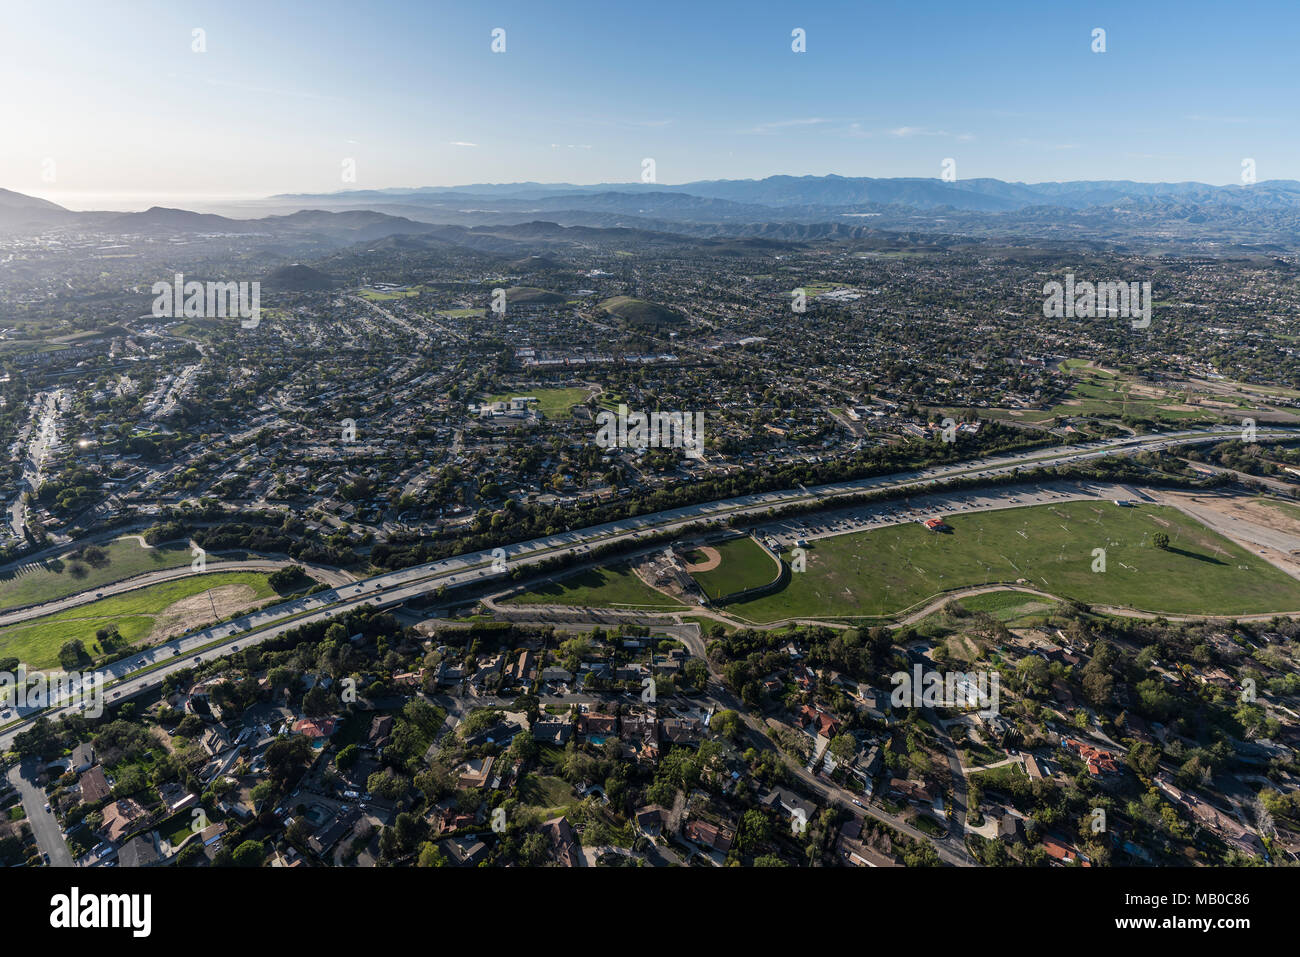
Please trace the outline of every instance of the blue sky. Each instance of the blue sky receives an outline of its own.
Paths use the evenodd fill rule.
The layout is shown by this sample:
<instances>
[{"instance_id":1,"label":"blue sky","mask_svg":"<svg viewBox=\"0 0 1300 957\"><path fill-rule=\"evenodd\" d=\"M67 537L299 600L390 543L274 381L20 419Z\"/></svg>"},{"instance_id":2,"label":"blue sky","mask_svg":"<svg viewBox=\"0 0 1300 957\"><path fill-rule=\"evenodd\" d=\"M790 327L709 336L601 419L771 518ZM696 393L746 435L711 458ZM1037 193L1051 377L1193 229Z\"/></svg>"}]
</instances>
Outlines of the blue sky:
<instances>
[{"instance_id":1,"label":"blue sky","mask_svg":"<svg viewBox=\"0 0 1300 957\"><path fill-rule=\"evenodd\" d=\"M1030 182L1076 179L1238 182L1243 157L1256 159L1259 179L1300 178L1300 72L1294 68L1300 5L1293 2L1151 2L1093 3L944 0L834 3L718 2L577 3L303 2L227 0L221 3L9 1L0 44L1 186L77 204L75 197L119 196L125 208L151 198L264 195L273 192L513 181L621 182L639 178L642 158L654 157L658 182L832 173L850 176L939 176L942 160L952 157L960 178L986 176ZM791 52L791 29L806 30L807 53ZM506 52L491 53L491 30L506 29ZM1093 54L1091 33L1105 28L1107 52ZM206 53L192 52L194 28L206 33ZM341 177L347 159L355 161L355 183Z\"/></svg>"}]
</instances>

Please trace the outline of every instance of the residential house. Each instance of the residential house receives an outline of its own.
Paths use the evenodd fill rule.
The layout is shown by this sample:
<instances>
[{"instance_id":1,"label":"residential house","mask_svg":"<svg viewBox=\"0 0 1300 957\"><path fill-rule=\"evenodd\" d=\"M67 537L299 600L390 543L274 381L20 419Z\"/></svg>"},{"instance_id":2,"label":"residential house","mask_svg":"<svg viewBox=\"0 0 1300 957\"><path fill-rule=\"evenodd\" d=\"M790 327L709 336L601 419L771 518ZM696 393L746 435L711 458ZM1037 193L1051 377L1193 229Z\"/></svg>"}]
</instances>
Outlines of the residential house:
<instances>
[{"instance_id":1,"label":"residential house","mask_svg":"<svg viewBox=\"0 0 1300 957\"><path fill-rule=\"evenodd\" d=\"M89 804L96 803L105 799L109 796L111 789L105 773L101 765L96 765L80 775L78 783L80 789L82 801Z\"/></svg>"}]
</instances>

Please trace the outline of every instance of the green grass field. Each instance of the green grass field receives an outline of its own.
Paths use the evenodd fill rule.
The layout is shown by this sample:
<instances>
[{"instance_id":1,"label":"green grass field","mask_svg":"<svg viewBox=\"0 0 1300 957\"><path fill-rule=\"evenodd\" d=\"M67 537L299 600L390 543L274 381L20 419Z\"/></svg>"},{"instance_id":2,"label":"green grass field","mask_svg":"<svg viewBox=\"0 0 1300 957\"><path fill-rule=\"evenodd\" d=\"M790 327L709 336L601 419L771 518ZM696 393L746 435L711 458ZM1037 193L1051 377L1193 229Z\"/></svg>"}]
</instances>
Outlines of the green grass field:
<instances>
[{"instance_id":1,"label":"green grass field","mask_svg":"<svg viewBox=\"0 0 1300 957\"><path fill-rule=\"evenodd\" d=\"M256 599L267 599L277 594L267 581L267 575L255 572L215 572L145 587L0 629L0 657L17 657L33 669L57 666L59 649L69 640L80 638L91 655L104 653L94 635L98 629L113 625L127 642L134 644L148 637L153 630L160 614L179 601L225 585L245 585L251 588Z\"/></svg>"},{"instance_id":2,"label":"green grass field","mask_svg":"<svg viewBox=\"0 0 1300 957\"><path fill-rule=\"evenodd\" d=\"M1070 416L1092 416L1102 418L1120 418L1126 415L1176 423L1185 423L1196 420L1210 420L1218 417L1211 409L1181 408L1188 396L1159 389L1152 390L1155 394L1149 395L1137 391L1137 383L1131 378L1097 368L1088 368L1076 360L1061 364L1076 380L1069 390L1069 398L1051 410L1051 415Z\"/></svg>"},{"instance_id":3,"label":"green grass field","mask_svg":"<svg viewBox=\"0 0 1300 957\"><path fill-rule=\"evenodd\" d=\"M486 313L485 308L457 308L438 311L438 315L450 318L482 318Z\"/></svg>"},{"instance_id":4,"label":"green grass field","mask_svg":"<svg viewBox=\"0 0 1300 957\"><path fill-rule=\"evenodd\" d=\"M561 419L570 417L572 407L585 401L590 391L584 388L562 388L558 389L533 389L492 395L487 402L508 401L512 398L523 397L532 397L537 399L537 403L530 403L530 408L537 408L547 419Z\"/></svg>"},{"instance_id":5,"label":"green grass field","mask_svg":"<svg viewBox=\"0 0 1300 957\"><path fill-rule=\"evenodd\" d=\"M65 557L45 562L41 567L28 569L0 578L0 610L28 606L63 597L148 572L185 566L192 561L189 546L180 544L156 548L144 548L133 538L122 538L100 546L109 561L97 568L85 562L77 563ZM219 559L209 554L208 561L215 564ZM76 577L83 570L85 575Z\"/></svg>"},{"instance_id":6,"label":"green grass field","mask_svg":"<svg viewBox=\"0 0 1300 957\"><path fill-rule=\"evenodd\" d=\"M410 298L417 297L422 289L409 289L404 291L390 290L377 290L366 287L360 290L359 295L368 300L375 302L391 301L403 298Z\"/></svg>"},{"instance_id":7,"label":"green grass field","mask_svg":"<svg viewBox=\"0 0 1300 957\"><path fill-rule=\"evenodd\" d=\"M561 778L535 773L527 773L520 782L518 789L518 798L525 808L543 809L543 816L547 817L565 812L567 808L579 800L577 793L570 785Z\"/></svg>"},{"instance_id":8,"label":"green grass field","mask_svg":"<svg viewBox=\"0 0 1300 957\"><path fill-rule=\"evenodd\" d=\"M599 607L625 606L629 605L669 608L686 607L642 582L627 565L584 570L553 583L542 585L505 600L507 604L554 604Z\"/></svg>"},{"instance_id":9,"label":"green grass field","mask_svg":"<svg viewBox=\"0 0 1300 957\"><path fill-rule=\"evenodd\" d=\"M767 584L777 576L779 569L769 554L749 536L745 536L714 545L721 557L721 564L711 571L691 572L692 576L709 598L715 599L750 588Z\"/></svg>"},{"instance_id":10,"label":"green grass field","mask_svg":"<svg viewBox=\"0 0 1300 957\"><path fill-rule=\"evenodd\" d=\"M1073 502L991 511L948 518L952 534L936 534L915 523L818 540L808 551L806 572L792 575L789 584L774 594L730 606L727 612L759 623L798 617L893 616L941 593L978 585L1023 579L1049 593L1093 604L1121 606L1172 614L1229 615L1300 610L1300 582L1172 508L1156 506L1120 508L1108 502ZM1094 548L1106 549L1106 572L1092 572ZM1169 551L1153 547L1152 536L1162 530L1170 537ZM984 599L993 605L1009 599ZM972 598L970 607L979 607L981 600Z\"/></svg>"},{"instance_id":11,"label":"green grass field","mask_svg":"<svg viewBox=\"0 0 1300 957\"><path fill-rule=\"evenodd\" d=\"M1012 623L1022 618L1047 614L1058 606L1057 602L1016 591L999 591L963 597L959 603L968 611L985 613L1005 623Z\"/></svg>"}]
</instances>

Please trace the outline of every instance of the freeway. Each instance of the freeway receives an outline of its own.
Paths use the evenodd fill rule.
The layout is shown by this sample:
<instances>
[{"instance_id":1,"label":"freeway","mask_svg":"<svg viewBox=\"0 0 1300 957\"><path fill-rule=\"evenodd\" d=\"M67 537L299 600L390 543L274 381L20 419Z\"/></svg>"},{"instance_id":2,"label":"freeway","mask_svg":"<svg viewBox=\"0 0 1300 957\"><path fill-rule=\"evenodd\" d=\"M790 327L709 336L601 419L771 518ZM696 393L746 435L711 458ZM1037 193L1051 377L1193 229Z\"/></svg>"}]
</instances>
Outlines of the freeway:
<instances>
[{"instance_id":1,"label":"freeway","mask_svg":"<svg viewBox=\"0 0 1300 957\"><path fill-rule=\"evenodd\" d=\"M507 547L503 568L489 549L385 573L312 595L283 602L147 650L106 666L101 672L111 704L157 686L165 675L197 662L210 660L279 635L299 625L323 621L367 605L388 609L439 591L508 578L508 572L557 556L582 555L595 546L635 542L651 534L702 522L721 523L733 517L757 517L773 507L815 501L834 507L836 498L867 491L923 489L948 479L1002 476L1031 468L1084 462L1112 455L1136 453L1232 439L1241 433L1236 427L1222 427L1110 439L1064 447L1033 450L885 476L879 476L797 490L760 493L679 508L565 532ZM35 715L24 713L0 730L0 747L11 747L14 735L28 727ZM1300 428L1258 428L1258 439L1300 438ZM64 705L45 712L54 718L74 706Z\"/></svg>"}]
</instances>

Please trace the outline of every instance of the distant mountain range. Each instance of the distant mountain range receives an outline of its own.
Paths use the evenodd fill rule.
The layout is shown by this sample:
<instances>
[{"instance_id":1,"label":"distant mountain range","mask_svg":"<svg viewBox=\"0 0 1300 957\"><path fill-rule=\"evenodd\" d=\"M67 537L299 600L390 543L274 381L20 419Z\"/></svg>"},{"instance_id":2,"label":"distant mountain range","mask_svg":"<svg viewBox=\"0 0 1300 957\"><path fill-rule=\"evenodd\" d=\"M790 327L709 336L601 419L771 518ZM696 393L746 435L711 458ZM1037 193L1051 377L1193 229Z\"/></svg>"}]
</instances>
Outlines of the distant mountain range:
<instances>
[{"instance_id":1,"label":"distant mountain range","mask_svg":"<svg viewBox=\"0 0 1300 957\"><path fill-rule=\"evenodd\" d=\"M683 205L671 195L766 207L896 205L924 208L948 207L965 210L1004 211L1036 206L1056 206L1077 209L1136 200L1169 199L1202 202L1232 198L1272 204L1300 205L1300 181L1270 181L1247 186L1215 186L1199 183L1144 183L1129 181L1086 181L1028 184L985 178L945 182L940 179L844 177L832 174L823 176L773 176L758 180L708 180L676 185L643 184L638 182L589 185L522 183L343 191L329 193L276 195L272 200L313 203L444 205L450 197L457 201L540 202L574 201L585 209L593 202L611 202L610 196L626 196L631 201Z\"/></svg>"},{"instance_id":2,"label":"distant mountain range","mask_svg":"<svg viewBox=\"0 0 1300 957\"><path fill-rule=\"evenodd\" d=\"M1300 248L1300 182L1279 179L1250 185L1216 186L1200 183L1143 183L1128 181L1087 181L1027 184L988 179L957 180L824 176L774 176L758 180L711 180L675 185L612 183L590 185L523 183L342 191L322 194L281 194L257 203L225 206L204 213L157 207L139 213L75 212L36 198L0 189L0 231L12 233L67 227L121 234L135 232L257 234L275 238L314 237L333 243L370 241L398 235L417 235L475 247L474 237L450 230L528 224L627 229L680 236L730 238L761 237L782 241L847 238L888 231L1013 240L1062 240L1113 243L1259 244L1288 249Z\"/></svg>"}]
</instances>

